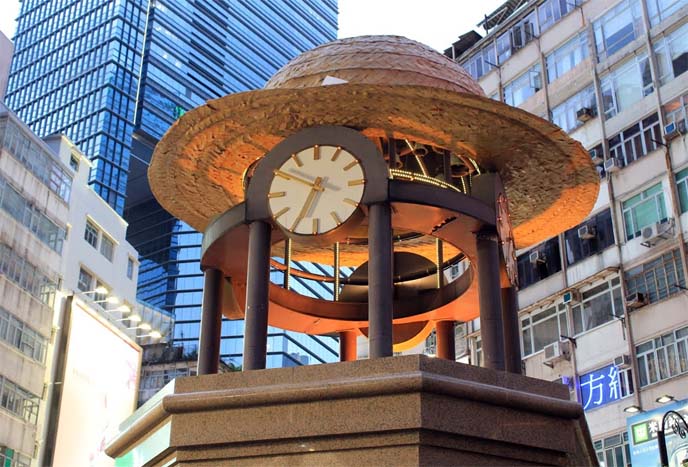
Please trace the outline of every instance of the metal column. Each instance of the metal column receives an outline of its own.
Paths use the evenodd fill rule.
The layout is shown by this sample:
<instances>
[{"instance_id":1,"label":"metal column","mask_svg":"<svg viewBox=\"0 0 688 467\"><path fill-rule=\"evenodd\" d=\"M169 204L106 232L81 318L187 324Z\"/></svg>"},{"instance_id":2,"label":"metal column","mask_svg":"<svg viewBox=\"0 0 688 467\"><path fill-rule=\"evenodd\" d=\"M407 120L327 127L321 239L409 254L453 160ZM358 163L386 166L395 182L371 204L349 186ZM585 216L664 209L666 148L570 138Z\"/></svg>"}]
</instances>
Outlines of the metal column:
<instances>
[{"instance_id":1,"label":"metal column","mask_svg":"<svg viewBox=\"0 0 688 467\"><path fill-rule=\"evenodd\" d=\"M504 339L505 367L506 371L518 374L522 374L522 366L519 323L518 312L518 300L516 288L514 286L501 289L502 299L502 318L504 326Z\"/></svg>"},{"instance_id":2,"label":"metal column","mask_svg":"<svg viewBox=\"0 0 688 467\"><path fill-rule=\"evenodd\" d=\"M369 352L370 358L388 357L393 355L393 253L391 215L391 209L388 203L372 204L369 208L369 224L368 228L369 244L368 279L369 288L368 295L369 343Z\"/></svg>"},{"instance_id":3,"label":"metal column","mask_svg":"<svg viewBox=\"0 0 688 467\"><path fill-rule=\"evenodd\" d=\"M340 353L340 361L355 361L357 358L357 336L355 331L343 331L339 333Z\"/></svg>"},{"instance_id":4,"label":"metal column","mask_svg":"<svg viewBox=\"0 0 688 467\"><path fill-rule=\"evenodd\" d=\"M202 311L200 327L198 362L198 375L216 374L218 372L220 351L222 310L222 300L224 276L221 270L211 268L204 271L204 282Z\"/></svg>"},{"instance_id":5,"label":"metal column","mask_svg":"<svg viewBox=\"0 0 688 467\"><path fill-rule=\"evenodd\" d=\"M455 361L456 356L455 345L455 326L453 321L439 321L435 323L436 335L436 356L439 358Z\"/></svg>"},{"instance_id":6,"label":"metal column","mask_svg":"<svg viewBox=\"0 0 688 467\"><path fill-rule=\"evenodd\" d=\"M268 321L269 295L269 276L270 242L271 226L265 221L254 221L249 226L247 282L245 317L244 351L243 370L265 369L266 364Z\"/></svg>"},{"instance_id":7,"label":"metal column","mask_svg":"<svg viewBox=\"0 0 688 467\"><path fill-rule=\"evenodd\" d=\"M500 276L500 261L498 249L498 238L495 231L481 231L476 234L477 246L477 256L478 282L480 309L480 317L483 358L486 367L497 370L505 370L504 353L504 339L502 315Z\"/></svg>"}]
</instances>

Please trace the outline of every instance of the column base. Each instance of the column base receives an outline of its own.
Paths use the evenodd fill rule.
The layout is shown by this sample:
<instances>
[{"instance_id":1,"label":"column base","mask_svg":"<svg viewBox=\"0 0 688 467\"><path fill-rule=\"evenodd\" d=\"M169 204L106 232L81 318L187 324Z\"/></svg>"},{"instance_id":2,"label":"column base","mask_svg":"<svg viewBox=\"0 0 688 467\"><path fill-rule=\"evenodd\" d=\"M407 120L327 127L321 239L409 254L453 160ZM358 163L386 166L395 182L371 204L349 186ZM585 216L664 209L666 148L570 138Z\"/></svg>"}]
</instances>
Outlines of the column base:
<instances>
[{"instance_id":1,"label":"column base","mask_svg":"<svg viewBox=\"0 0 688 467\"><path fill-rule=\"evenodd\" d=\"M581 406L568 400L569 390L561 385L507 373L417 355L283 369L242 372L177 379L144 406L123 424L123 429L107 448L107 453L124 465L141 466L307 465L509 465L596 465L596 459Z\"/></svg>"}]
</instances>

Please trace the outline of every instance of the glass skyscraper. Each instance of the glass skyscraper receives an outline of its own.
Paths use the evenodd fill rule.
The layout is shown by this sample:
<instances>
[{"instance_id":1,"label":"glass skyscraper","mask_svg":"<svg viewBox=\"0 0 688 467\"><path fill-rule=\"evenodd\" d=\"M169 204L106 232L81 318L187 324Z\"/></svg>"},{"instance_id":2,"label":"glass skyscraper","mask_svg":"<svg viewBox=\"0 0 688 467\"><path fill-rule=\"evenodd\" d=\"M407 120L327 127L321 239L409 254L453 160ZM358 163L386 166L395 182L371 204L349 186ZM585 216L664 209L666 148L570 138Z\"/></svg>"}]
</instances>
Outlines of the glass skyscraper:
<instances>
[{"instance_id":1,"label":"glass skyscraper","mask_svg":"<svg viewBox=\"0 0 688 467\"><path fill-rule=\"evenodd\" d=\"M175 341L190 351L197 345L203 280L199 267L201 235L163 210L152 196L145 175L154 146L170 125L186 111L208 100L230 93L260 88L277 69L299 53L336 38L338 0L23 0L15 39L15 53L9 80L6 102L39 136L62 132L71 138L94 163L90 179L94 189L129 222L128 239L140 253L138 298L175 314ZM305 336L273 329L269 343L268 367L335 361L338 350L335 338ZM241 364L243 323L224 321L221 356L235 364ZM313 284L295 283L305 293L326 295L332 292Z\"/></svg>"}]
</instances>

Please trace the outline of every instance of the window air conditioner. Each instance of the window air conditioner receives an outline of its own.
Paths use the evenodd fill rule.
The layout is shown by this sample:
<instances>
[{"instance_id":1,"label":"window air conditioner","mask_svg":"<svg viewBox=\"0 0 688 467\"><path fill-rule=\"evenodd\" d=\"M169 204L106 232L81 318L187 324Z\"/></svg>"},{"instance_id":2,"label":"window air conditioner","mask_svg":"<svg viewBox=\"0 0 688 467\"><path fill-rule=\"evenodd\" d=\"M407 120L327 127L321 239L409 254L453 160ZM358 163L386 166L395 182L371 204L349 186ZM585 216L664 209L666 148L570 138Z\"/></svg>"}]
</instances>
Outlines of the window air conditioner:
<instances>
[{"instance_id":1,"label":"window air conditioner","mask_svg":"<svg viewBox=\"0 0 688 467\"><path fill-rule=\"evenodd\" d=\"M641 245L648 247L652 247L657 244L665 240L672 238L674 233L674 226L673 219L670 218L663 222L658 222L644 228L642 230L641 234L643 241Z\"/></svg>"},{"instance_id":2,"label":"window air conditioner","mask_svg":"<svg viewBox=\"0 0 688 467\"><path fill-rule=\"evenodd\" d=\"M579 109L578 109L576 113L576 117L579 122L584 123L594 118L594 110L588 107L584 107Z\"/></svg>"},{"instance_id":3,"label":"window air conditioner","mask_svg":"<svg viewBox=\"0 0 688 467\"><path fill-rule=\"evenodd\" d=\"M536 250L531 252L529 256L529 260L531 264L545 263L545 258L543 254Z\"/></svg>"},{"instance_id":4,"label":"window air conditioner","mask_svg":"<svg viewBox=\"0 0 688 467\"><path fill-rule=\"evenodd\" d=\"M634 310L640 308L644 306L648 303L647 299L643 293L636 293L630 295L626 297L626 307L630 310Z\"/></svg>"},{"instance_id":5,"label":"window air conditioner","mask_svg":"<svg viewBox=\"0 0 688 467\"><path fill-rule=\"evenodd\" d=\"M617 158L613 157L612 157L604 161L604 168L607 173L611 173L616 172L621 169L621 163Z\"/></svg>"},{"instance_id":6,"label":"window air conditioner","mask_svg":"<svg viewBox=\"0 0 688 467\"><path fill-rule=\"evenodd\" d=\"M628 354L624 354L616 357L615 357L613 362L614 366L618 368L619 369L625 369L630 367L631 365L630 357Z\"/></svg>"},{"instance_id":7,"label":"window air conditioner","mask_svg":"<svg viewBox=\"0 0 688 467\"><path fill-rule=\"evenodd\" d=\"M596 238L596 230L595 226L585 225L580 227L579 227L577 231L578 235L579 238L583 240L588 240Z\"/></svg>"},{"instance_id":8,"label":"window air conditioner","mask_svg":"<svg viewBox=\"0 0 688 467\"><path fill-rule=\"evenodd\" d=\"M672 122L664 126L665 140L668 142L683 134L686 134L686 121L682 119L677 122Z\"/></svg>"},{"instance_id":9,"label":"window air conditioner","mask_svg":"<svg viewBox=\"0 0 688 467\"><path fill-rule=\"evenodd\" d=\"M575 289L570 289L563 294L563 304L568 304L579 303L581 300L581 295L579 291Z\"/></svg>"},{"instance_id":10,"label":"window air conditioner","mask_svg":"<svg viewBox=\"0 0 688 467\"><path fill-rule=\"evenodd\" d=\"M599 153L597 149L588 150L594 165L600 165L604 163L603 154Z\"/></svg>"},{"instance_id":11,"label":"window air conditioner","mask_svg":"<svg viewBox=\"0 0 688 467\"><path fill-rule=\"evenodd\" d=\"M548 345L544 347L544 363L551 365L558 362L562 360L568 360L570 357L570 342L566 341L559 341Z\"/></svg>"}]
</instances>

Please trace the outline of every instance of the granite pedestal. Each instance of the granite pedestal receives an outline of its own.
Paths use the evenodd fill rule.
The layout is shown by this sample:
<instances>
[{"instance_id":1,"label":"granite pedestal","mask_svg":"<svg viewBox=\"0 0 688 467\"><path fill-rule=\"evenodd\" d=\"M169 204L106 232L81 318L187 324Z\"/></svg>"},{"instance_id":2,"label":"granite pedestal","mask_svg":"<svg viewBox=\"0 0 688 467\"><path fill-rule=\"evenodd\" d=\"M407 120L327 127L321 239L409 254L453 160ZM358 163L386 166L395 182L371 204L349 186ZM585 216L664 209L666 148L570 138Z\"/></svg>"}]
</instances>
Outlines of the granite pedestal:
<instances>
[{"instance_id":1,"label":"granite pedestal","mask_svg":"<svg viewBox=\"0 0 688 467\"><path fill-rule=\"evenodd\" d=\"M492 466L551 465L571 466L596 465L595 455L581 405L569 400L569 390L563 385L423 356L415 355L312 366L230 373L198 377L179 378L122 424L120 435L108 445L107 454L118 459L118 465L146 466L337 465L488 465Z\"/></svg>"}]
</instances>

